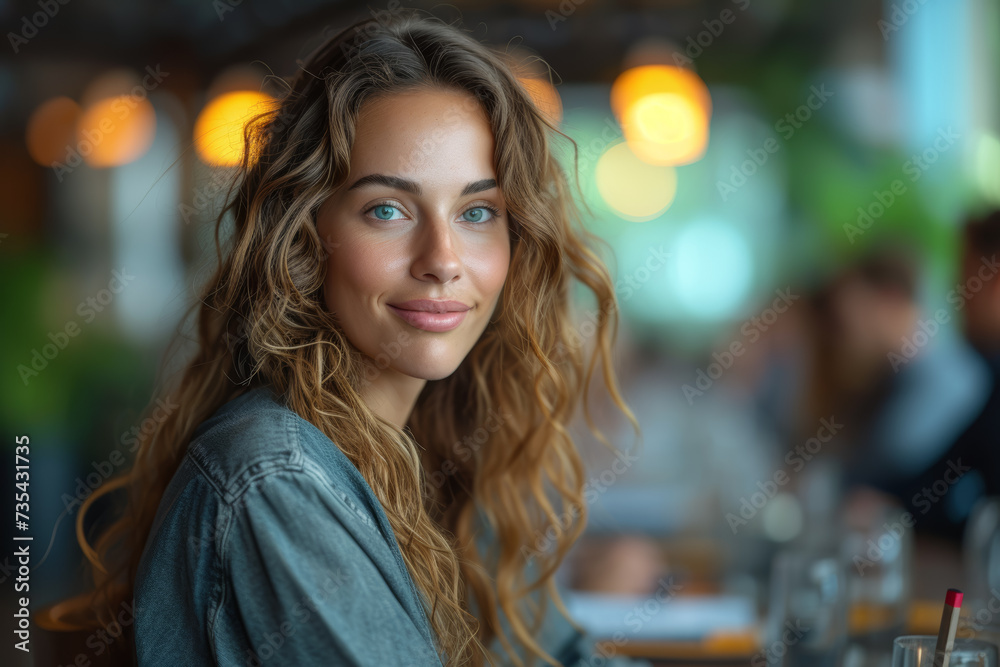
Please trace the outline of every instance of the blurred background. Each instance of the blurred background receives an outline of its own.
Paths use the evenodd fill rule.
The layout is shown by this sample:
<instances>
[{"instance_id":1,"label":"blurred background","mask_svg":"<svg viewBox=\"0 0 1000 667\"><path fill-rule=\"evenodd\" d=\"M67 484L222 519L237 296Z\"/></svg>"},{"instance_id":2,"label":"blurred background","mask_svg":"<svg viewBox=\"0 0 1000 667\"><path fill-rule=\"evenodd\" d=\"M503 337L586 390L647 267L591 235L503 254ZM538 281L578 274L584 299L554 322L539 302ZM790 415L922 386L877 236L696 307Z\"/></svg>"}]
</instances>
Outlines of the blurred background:
<instances>
[{"instance_id":1,"label":"blurred background","mask_svg":"<svg viewBox=\"0 0 1000 667\"><path fill-rule=\"evenodd\" d=\"M586 224L608 244L602 251L615 276L621 326L614 356L624 397L643 427L641 444L608 400L590 404L613 453L580 423L574 426L589 467L587 532L560 573L572 612L616 654L645 655L671 665L710 659L752 664L827 664L886 664L893 637L906 631L935 633L946 587L967 587L965 631L987 639L1000 604L1000 535L997 379L1000 347L1000 217L1000 7L995 0L746 0L454 2L417 4L508 54L536 102L575 143L553 140L568 171L577 170ZM104 480L126 468L153 385L177 366L163 365L170 337L191 331L184 313L214 260L214 225L242 122L279 90L267 76L287 76L325 36L363 17L390 14L404 4L249 0L125 2L0 2L7 43L0 57L0 278L5 293L0 341L0 421L6 441L1 496L15 494L14 437L30 435L31 606L36 609L80 590L84 568L72 526L80 503ZM0 565L4 609L15 609L14 523L3 520ZM593 344L594 310L581 289L576 308L579 345ZM811 619L803 635L783 631L792 619Z\"/></svg>"}]
</instances>

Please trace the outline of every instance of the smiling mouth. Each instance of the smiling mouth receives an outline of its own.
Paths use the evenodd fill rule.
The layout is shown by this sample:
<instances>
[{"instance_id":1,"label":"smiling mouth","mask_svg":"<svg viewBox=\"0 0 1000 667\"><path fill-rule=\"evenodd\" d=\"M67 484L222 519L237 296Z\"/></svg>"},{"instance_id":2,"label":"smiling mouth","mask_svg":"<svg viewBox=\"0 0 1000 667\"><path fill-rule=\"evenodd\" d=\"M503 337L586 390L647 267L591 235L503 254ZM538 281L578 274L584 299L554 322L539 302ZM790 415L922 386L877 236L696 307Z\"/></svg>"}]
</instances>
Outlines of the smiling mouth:
<instances>
[{"instance_id":1,"label":"smiling mouth","mask_svg":"<svg viewBox=\"0 0 1000 667\"><path fill-rule=\"evenodd\" d=\"M469 310L439 313L423 311L409 310L386 304L388 308L400 318L416 328L431 332L445 332L454 329L460 325L465 318Z\"/></svg>"}]
</instances>

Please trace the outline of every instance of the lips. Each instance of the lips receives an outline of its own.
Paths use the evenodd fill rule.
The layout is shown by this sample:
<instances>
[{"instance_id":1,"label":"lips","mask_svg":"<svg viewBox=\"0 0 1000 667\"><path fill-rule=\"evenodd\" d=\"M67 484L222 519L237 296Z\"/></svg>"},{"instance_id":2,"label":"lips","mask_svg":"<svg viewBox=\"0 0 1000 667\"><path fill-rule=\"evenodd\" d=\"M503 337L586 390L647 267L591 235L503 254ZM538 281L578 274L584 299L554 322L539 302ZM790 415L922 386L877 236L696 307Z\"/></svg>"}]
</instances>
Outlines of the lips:
<instances>
[{"instance_id":1,"label":"lips","mask_svg":"<svg viewBox=\"0 0 1000 667\"><path fill-rule=\"evenodd\" d=\"M412 310L389 304L386 306L400 318L416 328L431 332L445 332L458 327L465 318L469 308L456 302L450 302L457 305L447 306L452 308L459 307L463 310L456 310L440 312L430 312L426 310ZM440 308L445 306L436 306Z\"/></svg>"},{"instance_id":2,"label":"lips","mask_svg":"<svg viewBox=\"0 0 1000 667\"><path fill-rule=\"evenodd\" d=\"M408 301L389 305L396 308L413 311L421 311L435 313L457 312L469 310L470 307L459 301L423 299L416 299Z\"/></svg>"}]
</instances>

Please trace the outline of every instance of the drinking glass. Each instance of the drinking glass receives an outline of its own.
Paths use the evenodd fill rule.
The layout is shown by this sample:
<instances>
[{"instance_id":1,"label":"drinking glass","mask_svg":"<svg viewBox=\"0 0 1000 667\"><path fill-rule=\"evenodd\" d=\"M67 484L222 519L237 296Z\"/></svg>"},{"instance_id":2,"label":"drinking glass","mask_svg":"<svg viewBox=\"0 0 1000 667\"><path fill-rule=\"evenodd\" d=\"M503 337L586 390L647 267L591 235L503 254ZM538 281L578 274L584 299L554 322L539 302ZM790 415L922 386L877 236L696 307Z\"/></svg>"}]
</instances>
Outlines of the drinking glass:
<instances>
[{"instance_id":1,"label":"drinking glass","mask_svg":"<svg viewBox=\"0 0 1000 667\"><path fill-rule=\"evenodd\" d=\"M845 569L835 550L823 549L801 549L781 552L776 556L773 566L770 594L770 606L763 650L769 667L839 667L843 660L847 634L847 602Z\"/></svg>"},{"instance_id":2,"label":"drinking glass","mask_svg":"<svg viewBox=\"0 0 1000 667\"><path fill-rule=\"evenodd\" d=\"M910 635L896 638L893 643L893 656L892 667L938 667L935 662L936 636ZM949 667L998 667L997 645L982 640L964 639L956 639L950 656Z\"/></svg>"},{"instance_id":3,"label":"drinking glass","mask_svg":"<svg viewBox=\"0 0 1000 667\"><path fill-rule=\"evenodd\" d=\"M893 638L903 634L912 594L911 577L914 545L912 517L896 507L884 507L872 514L867 524L852 526L844 539L842 556L846 562L848 575L848 633L852 664L861 667L888 667L891 663Z\"/></svg>"},{"instance_id":4,"label":"drinking glass","mask_svg":"<svg viewBox=\"0 0 1000 667\"><path fill-rule=\"evenodd\" d=\"M979 501L974 508L966 525L963 543L963 555L966 578L965 599L963 605L958 636L1000 643L1000 497L988 497Z\"/></svg>"}]
</instances>

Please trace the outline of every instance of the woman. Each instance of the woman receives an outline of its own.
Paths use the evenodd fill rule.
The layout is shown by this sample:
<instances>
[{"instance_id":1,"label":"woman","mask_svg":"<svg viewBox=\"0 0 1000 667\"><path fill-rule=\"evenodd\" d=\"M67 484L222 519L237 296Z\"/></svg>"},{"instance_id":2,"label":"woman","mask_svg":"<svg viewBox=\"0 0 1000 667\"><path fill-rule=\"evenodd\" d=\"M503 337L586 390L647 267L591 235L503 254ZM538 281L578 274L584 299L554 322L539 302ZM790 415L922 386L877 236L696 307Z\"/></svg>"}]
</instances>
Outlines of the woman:
<instances>
[{"instance_id":1,"label":"woman","mask_svg":"<svg viewBox=\"0 0 1000 667\"><path fill-rule=\"evenodd\" d=\"M618 392L610 362L617 302L607 270L590 247L548 137L559 131L537 110L505 59L455 27L404 12L351 26L323 44L302 65L279 104L248 124L243 161L215 234L228 237L219 267L204 289L199 306L199 348L171 396L178 407L142 439L133 469L101 491L128 488L128 508L91 549L83 535L82 510L77 531L96 577L92 603L106 623L134 596L138 664L469 665L606 662L567 619L552 575L585 525L584 469L566 429L600 356L606 389L639 431ZM594 292L600 313L589 356L569 318L569 291L574 278Z\"/></svg>"}]
</instances>

